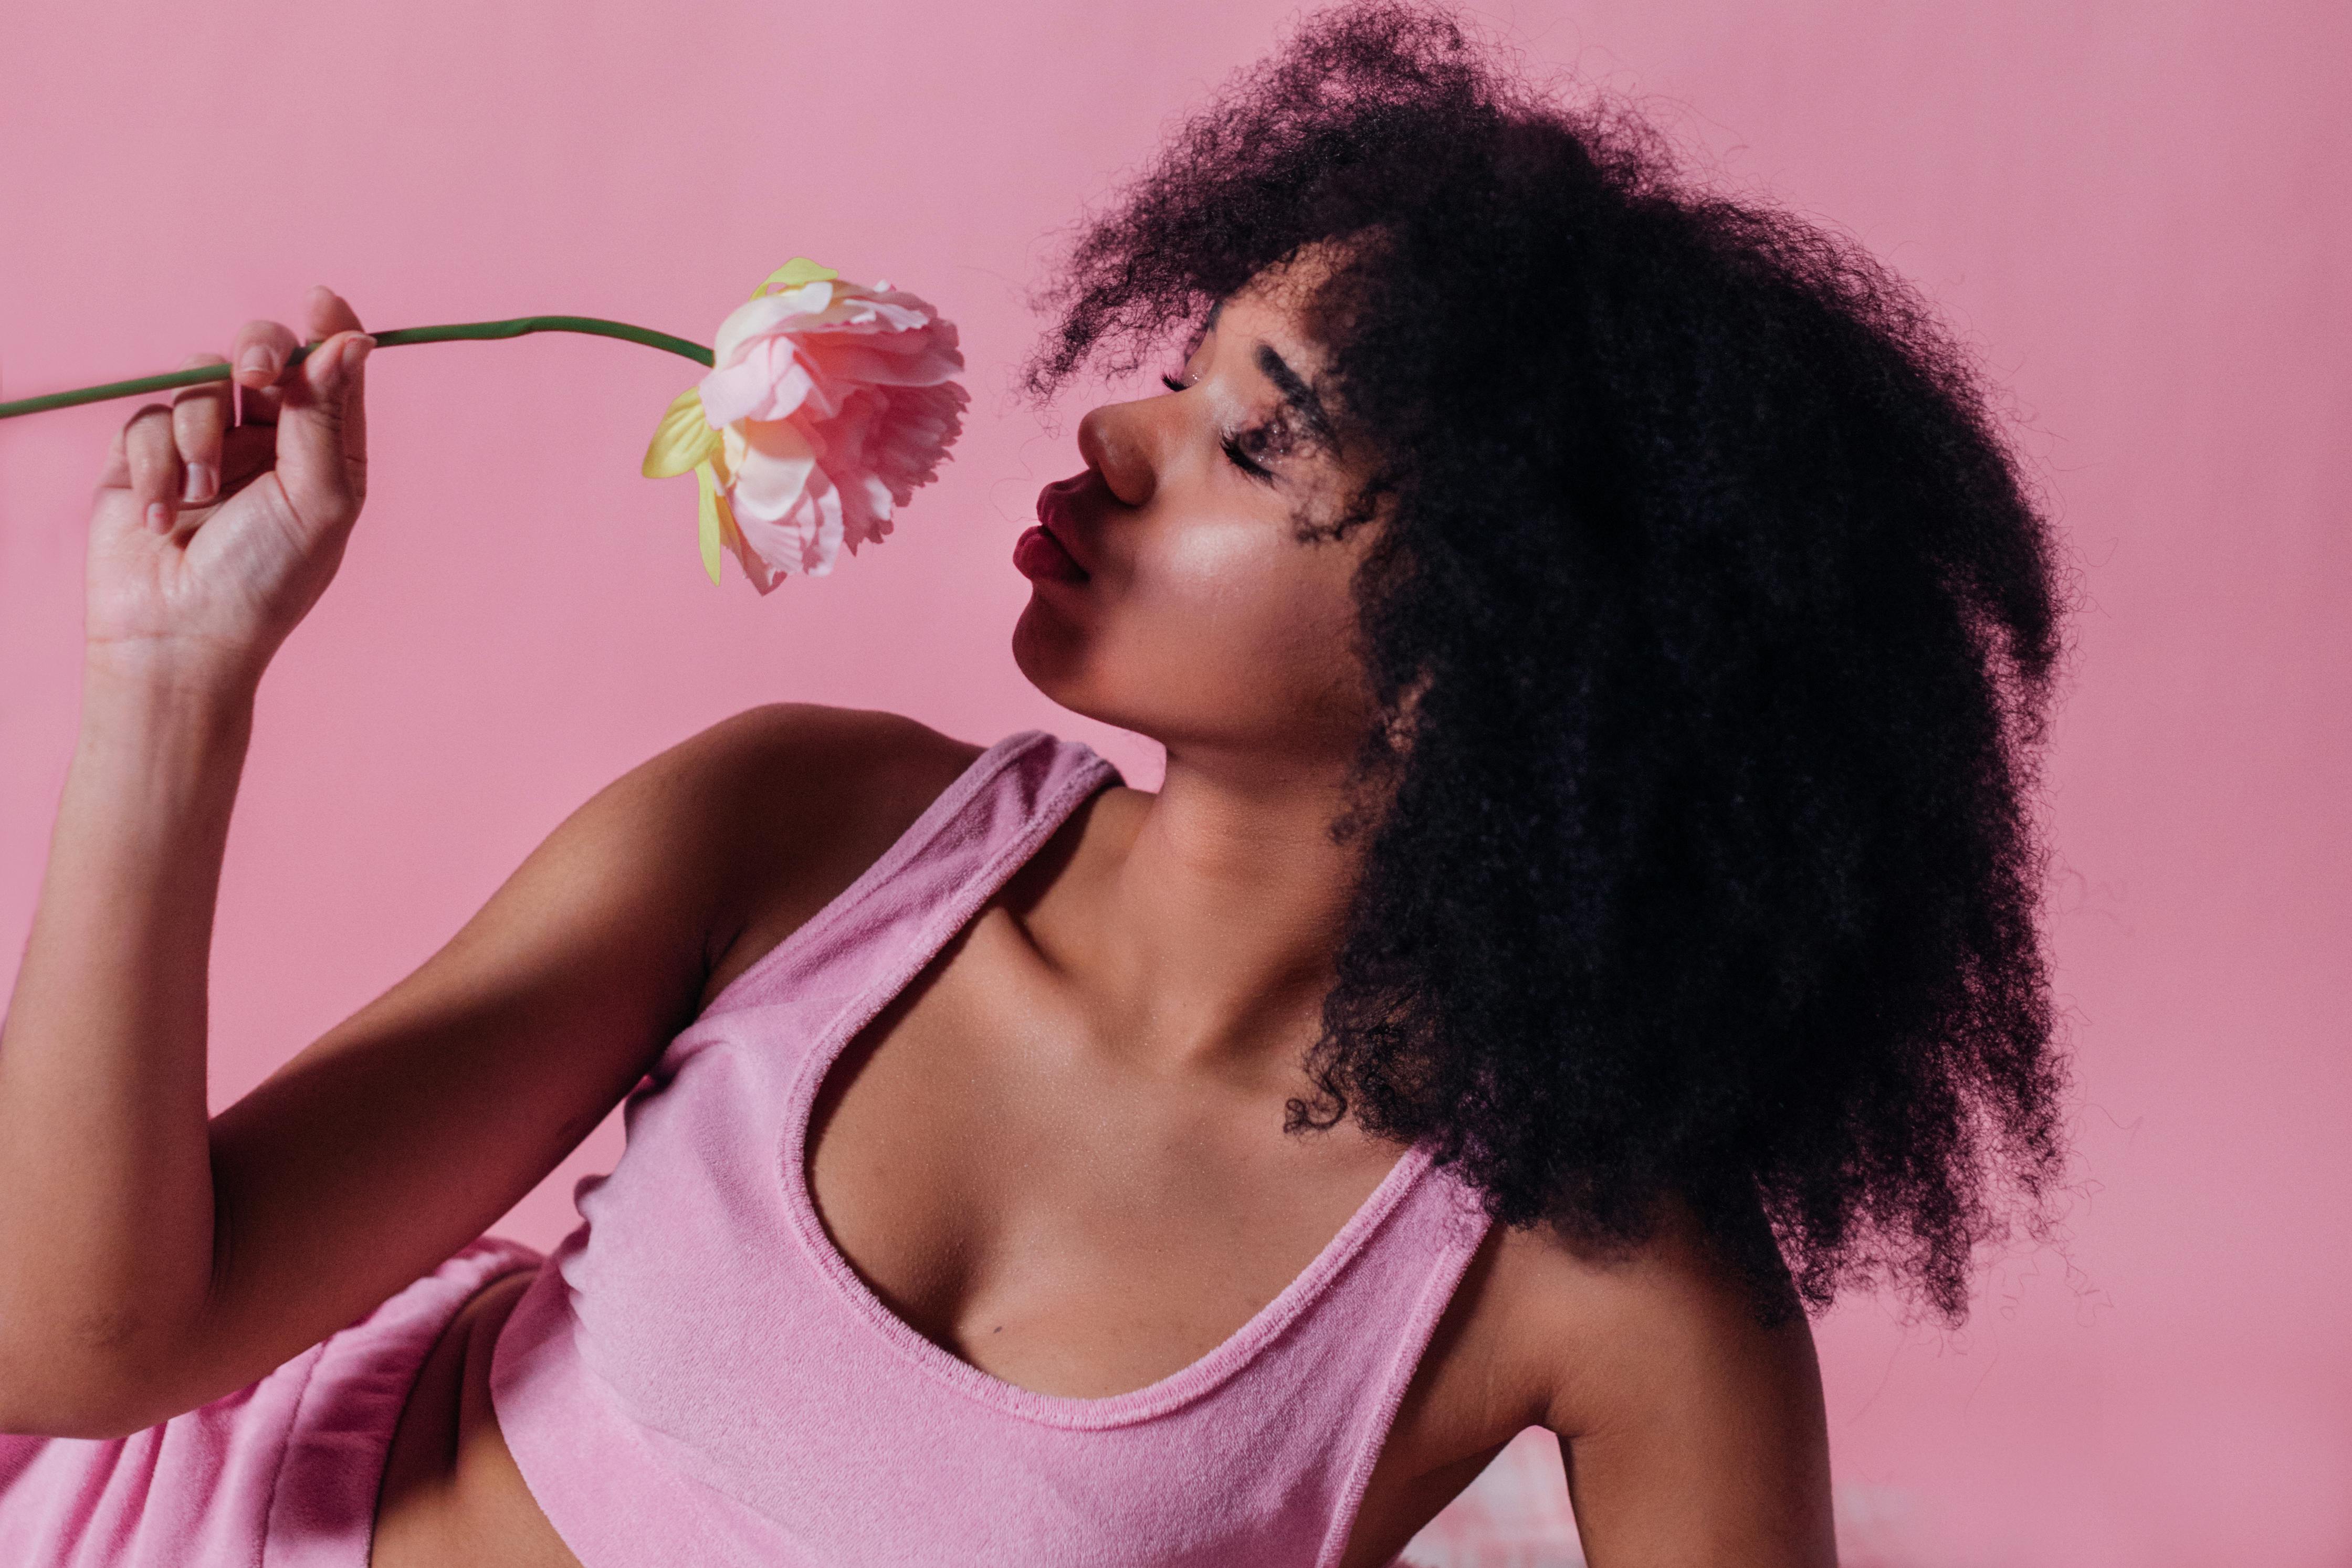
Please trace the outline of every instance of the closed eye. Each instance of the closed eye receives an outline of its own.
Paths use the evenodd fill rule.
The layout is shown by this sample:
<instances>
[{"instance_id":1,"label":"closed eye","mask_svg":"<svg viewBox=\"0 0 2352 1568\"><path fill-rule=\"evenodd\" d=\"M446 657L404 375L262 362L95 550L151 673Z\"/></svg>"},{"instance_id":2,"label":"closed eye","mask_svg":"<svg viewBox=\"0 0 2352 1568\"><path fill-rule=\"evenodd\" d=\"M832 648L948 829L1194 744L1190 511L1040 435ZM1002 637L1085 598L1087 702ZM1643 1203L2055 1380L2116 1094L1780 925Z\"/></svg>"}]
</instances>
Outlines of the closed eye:
<instances>
[{"instance_id":1,"label":"closed eye","mask_svg":"<svg viewBox=\"0 0 2352 1568\"><path fill-rule=\"evenodd\" d=\"M1222 448L1230 461L1245 474L1264 483L1273 484L1275 477L1272 472L1251 458L1242 446L1240 437L1234 434L1225 434L1221 441Z\"/></svg>"},{"instance_id":2,"label":"closed eye","mask_svg":"<svg viewBox=\"0 0 2352 1568\"><path fill-rule=\"evenodd\" d=\"M1244 447L1240 434L1229 434L1221 437L1221 447L1224 454L1236 468L1255 480L1271 485L1276 480L1273 472L1251 457ZM1171 392L1179 392L1189 390L1188 383L1172 374L1163 372L1160 379Z\"/></svg>"}]
</instances>

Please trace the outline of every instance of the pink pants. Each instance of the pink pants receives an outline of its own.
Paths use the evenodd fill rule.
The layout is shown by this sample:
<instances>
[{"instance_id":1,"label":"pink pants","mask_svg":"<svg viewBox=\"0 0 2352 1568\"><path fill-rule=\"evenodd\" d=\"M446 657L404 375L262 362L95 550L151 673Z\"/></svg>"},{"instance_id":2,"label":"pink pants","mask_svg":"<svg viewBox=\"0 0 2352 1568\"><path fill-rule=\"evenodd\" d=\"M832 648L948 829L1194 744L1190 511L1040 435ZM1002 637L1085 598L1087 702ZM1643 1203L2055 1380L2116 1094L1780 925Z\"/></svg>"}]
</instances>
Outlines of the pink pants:
<instances>
[{"instance_id":1,"label":"pink pants","mask_svg":"<svg viewBox=\"0 0 2352 1568\"><path fill-rule=\"evenodd\" d=\"M500 1274L539 1264L542 1254L516 1241L484 1236L373 1311L245 1388L125 1438L100 1440L0 1435L0 1563L10 1568L182 1568L193 1564L236 1564L243 1568L366 1568L380 1479L396 1422L425 1355L465 1301Z\"/></svg>"}]
</instances>

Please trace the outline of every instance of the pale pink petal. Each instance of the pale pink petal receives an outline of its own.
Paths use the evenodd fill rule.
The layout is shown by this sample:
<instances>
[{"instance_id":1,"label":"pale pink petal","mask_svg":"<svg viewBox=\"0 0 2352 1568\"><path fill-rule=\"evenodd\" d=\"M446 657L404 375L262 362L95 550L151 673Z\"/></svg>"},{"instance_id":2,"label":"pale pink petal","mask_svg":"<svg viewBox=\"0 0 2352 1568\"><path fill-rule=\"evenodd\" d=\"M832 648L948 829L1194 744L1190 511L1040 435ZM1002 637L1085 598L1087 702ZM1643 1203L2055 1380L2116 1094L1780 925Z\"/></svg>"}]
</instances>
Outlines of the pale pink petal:
<instances>
[{"instance_id":1,"label":"pale pink petal","mask_svg":"<svg viewBox=\"0 0 2352 1568\"><path fill-rule=\"evenodd\" d=\"M962 357L952 345L940 342L933 334L908 333L903 339L825 337L808 339L803 350L823 376L836 380L890 385L929 385L947 382L963 370Z\"/></svg>"},{"instance_id":2,"label":"pale pink petal","mask_svg":"<svg viewBox=\"0 0 2352 1568\"><path fill-rule=\"evenodd\" d=\"M947 446L958 437L968 394L950 379L964 369L956 329L918 297L888 288L835 280L763 295L738 308L722 327L713 368L700 385L706 417L723 433L730 497L746 573L764 594L785 574L824 575L833 570L839 549L878 541L892 532L894 509L935 476Z\"/></svg>"},{"instance_id":3,"label":"pale pink petal","mask_svg":"<svg viewBox=\"0 0 2352 1568\"><path fill-rule=\"evenodd\" d=\"M950 384L941 387L892 388L890 416L882 422L878 438L868 442L866 457L876 473L883 479L899 504L906 504L913 488L932 481L948 447L961 433L960 412L969 400L962 388Z\"/></svg>"},{"instance_id":4,"label":"pale pink petal","mask_svg":"<svg viewBox=\"0 0 2352 1568\"><path fill-rule=\"evenodd\" d=\"M743 422L730 424L724 434L723 449L731 480L729 497L732 510L740 520L780 521L796 507L817 469L817 456L805 434L789 422Z\"/></svg>"},{"instance_id":5,"label":"pale pink petal","mask_svg":"<svg viewBox=\"0 0 2352 1568\"><path fill-rule=\"evenodd\" d=\"M889 512L891 498L871 474L852 472L840 481L836 489L841 500L844 542L854 556L860 543L878 542L890 529Z\"/></svg>"},{"instance_id":6,"label":"pale pink petal","mask_svg":"<svg viewBox=\"0 0 2352 1568\"><path fill-rule=\"evenodd\" d=\"M875 388L859 388L845 402L839 417L818 427L815 434L826 445L819 462L842 496L845 541L854 552L860 542L877 541L887 530L893 499L887 488L876 481L866 450L887 410L887 394Z\"/></svg>"},{"instance_id":7,"label":"pale pink petal","mask_svg":"<svg viewBox=\"0 0 2352 1568\"><path fill-rule=\"evenodd\" d=\"M714 345L715 365L725 366L734 361L745 343L777 332L793 330L823 319L831 304L835 285L819 280L795 288L758 296L734 310L722 324Z\"/></svg>"},{"instance_id":8,"label":"pale pink petal","mask_svg":"<svg viewBox=\"0 0 2352 1568\"><path fill-rule=\"evenodd\" d=\"M828 575L843 540L840 509L828 486L825 494L809 493L793 515L780 523L738 521L740 547L736 553L748 576L764 595L786 575Z\"/></svg>"},{"instance_id":9,"label":"pale pink petal","mask_svg":"<svg viewBox=\"0 0 2352 1568\"><path fill-rule=\"evenodd\" d=\"M748 345L735 363L712 370L698 384L706 419L715 430L739 420L777 421L790 417L813 397L827 410L833 402L789 338L766 338Z\"/></svg>"}]
</instances>

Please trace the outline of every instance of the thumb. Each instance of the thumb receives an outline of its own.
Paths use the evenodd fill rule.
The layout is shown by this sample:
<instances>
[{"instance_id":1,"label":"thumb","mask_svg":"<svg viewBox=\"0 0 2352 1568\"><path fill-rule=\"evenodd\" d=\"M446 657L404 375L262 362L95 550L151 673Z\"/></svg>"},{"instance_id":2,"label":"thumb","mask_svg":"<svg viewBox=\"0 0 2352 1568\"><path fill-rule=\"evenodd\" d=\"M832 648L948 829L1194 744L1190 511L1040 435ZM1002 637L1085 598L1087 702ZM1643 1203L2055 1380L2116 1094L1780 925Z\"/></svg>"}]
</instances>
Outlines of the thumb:
<instances>
[{"instance_id":1,"label":"thumb","mask_svg":"<svg viewBox=\"0 0 2352 1568\"><path fill-rule=\"evenodd\" d=\"M365 494L366 447L360 365L375 341L362 331L342 331L325 339L284 382L278 423L276 467L282 489L298 517L316 528L347 526L357 515Z\"/></svg>"}]
</instances>

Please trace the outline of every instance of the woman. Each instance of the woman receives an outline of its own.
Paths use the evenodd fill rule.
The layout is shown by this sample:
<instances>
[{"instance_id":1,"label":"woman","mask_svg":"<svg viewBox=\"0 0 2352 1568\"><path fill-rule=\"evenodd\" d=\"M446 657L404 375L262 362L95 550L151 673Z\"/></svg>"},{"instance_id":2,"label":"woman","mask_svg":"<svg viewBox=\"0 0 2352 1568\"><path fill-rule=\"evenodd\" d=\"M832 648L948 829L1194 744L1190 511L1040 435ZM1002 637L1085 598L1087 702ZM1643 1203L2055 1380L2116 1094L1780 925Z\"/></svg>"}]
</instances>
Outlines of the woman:
<instances>
[{"instance_id":1,"label":"woman","mask_svg":"<svg viewBox=\"0 0 2352 1568\"><path fill-rule=\"evenodd\" d=\"M1020 669L1057 703L1166 743L1164 788L1136 792L1084 748L1032 733L980 748L892 716L780 704L738 716L637 768L568 819L443 950L207 1125L203 1103L208 921L257 679L331 577L366 489L359 319L320 289L302 366L286 327L253 322L235 344L248 423L209 385L133 415L110 455L92 520L85 716L0 1063L0 1534L12 1561L467 1563L1384 1563L1521 1428L1557 1432L1592 1563L1832 1563L1823 1406L1804 1311L1874 1281L1961 1316L1970 1249L2044 1191L2061 1163L2026 793L2058 643L2050 539L1959 357L1910 295L1844 243L1682 185L1640 127L1546 104L1493 71L1441 14L1381 4L1324 15L1202 114L1067 256L1031 391L1176 346L1164 394L1094 409L1014 558L1034 588L1012 640ZM480 1233L626 1095L629 1147L551 1259Z\"/></svg>"}]
</instances>

